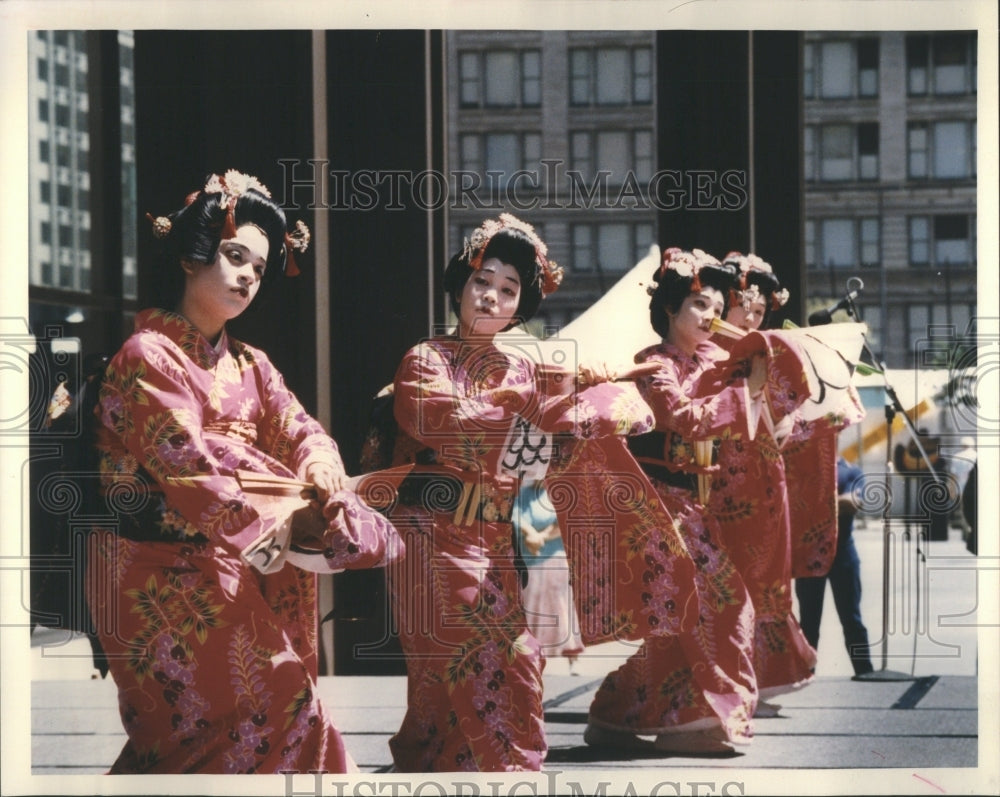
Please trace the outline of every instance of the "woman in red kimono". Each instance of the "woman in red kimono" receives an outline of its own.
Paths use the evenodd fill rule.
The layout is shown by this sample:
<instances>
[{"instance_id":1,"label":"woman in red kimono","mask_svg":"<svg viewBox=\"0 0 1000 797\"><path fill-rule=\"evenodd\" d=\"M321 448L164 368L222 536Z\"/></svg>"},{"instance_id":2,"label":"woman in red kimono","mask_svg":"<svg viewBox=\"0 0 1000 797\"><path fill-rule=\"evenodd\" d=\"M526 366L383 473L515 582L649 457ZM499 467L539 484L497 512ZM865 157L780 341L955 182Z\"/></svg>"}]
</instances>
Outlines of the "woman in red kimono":
<instances>
[{"instance_id":1,"label":"woman in red kimono","mask_svg":"<svg viewBox=\"0 0 1000 797\"><path fill-rule=\"evenodd\" d=\"M111 518L93 537L88 564L87 599L119 691L119 707L128 740L110 773L208 773L347 772L355 768L330 715L317 696L317 630L315 573L307 572L379 565L394 554L398 539L392 527L345 489L345 472L336 444L298 402L264 352L229 337L224 326L248 307L265 280L293 269L292 248L304 249L309 233L301 222L289 234L283 213L257 179L232 170L214 176L173 216L154 219L154 232L166 245L166 270L180 282L177 300L137 314L135 331L108 365L97 408L100 470ZM249 495L237 471L306 481L315 485L316 502Z\"/></svg>"},{"instance_id":2,"label":"woman in red kimono","mask_svg":"<svg viewBox=\"0 0 1000 797\"><path fill-rule=\"evenodd\" d=\"M459 322L455 333L420 342L404 356L394 379L394 413L399 426L394 462L417 462L420 470L432 474L418 495L410 497L405 484L392 517L408 545L407 556L389 570L393 605L408 672L408 709L399 731L389 740L396 771L493 771L540 770L546 751L542 709L542 659L538 642L528 631L521 598L519 575L513 564L511 515L518 485L516 468L504 473L503 461L509 454L507 441L522 416L536 425L547 390L532 358L495 340L497 335L532 317L543 297L558 287L563 271L546 257L546 247L530 227L507 213L482 225L445 269L444 282Z\"/></svg>"},{"instance_id":3,"label":"woman in red kimono","mask_svg":"<svg viewBox=\"0 0 1000 797\"><path fill-rule=\"evenodd\" d=\"M589 373L594 387L578 391L575 374L541 366L537 338L501 333L532 317L543 297L558 288L563 271L547 258L546 247L531 227L507 213L485 222L450 261L443 279L459 322L454 333L430 338L408 351L398 368L394 383L394 413L399 427L394 462L416 463L410 485L404 484L391 518L406 542L406 557L390 567L392 603L408 670L408 708L401 726L389 742L398 771L498 771L539 770L547 752L542 705L542 653L525 619L519 574L514 564L511 513L520 482L543 478L553 453L553 434L591 437L651 427L649 412L632 387L633 401L606 380L607 373ZM614 407L643 407L634 424Z\"/></svg>"},{"instance_id":4,"label":"woman in red kimono","mask_svg":"<svg viewBox=\"0 0 1000 797\"><path fill-rule=\"evenodd\" d=\"M720 441L718 453L720 468L713 478L709 507L719 523L723 541L748 590L755 610L753 660L760 700L755 716L775 716L780 707L765 701L772 697L804 687L812 679L817 654L807 641L793 613L791 574L791 528L784 462L777 435L761 418L753 435L727 435ZM755 255L732 252L723 261L736 267L739 283L731 292L727 321L747 333L766 325L768 317L788 300L788 292L782 288L770 265Z\"/></svg>"},{"instance_id":5,"label":"woman in red kimono","mask_svg":"<svg viewBox=\"0 0 1000 797\"><path fill-rule=\"evenodd\" d=\"M639 389L655 414L656 432L630 440L631 449L675 523L697 569L695 580L699 616L693 628L668 636L648 635L642 648L606 678L591 704L585 739L589 744L647 748L676 753L728 753L750 742L757 691L752 660L753 608L742 580L721 540L718 524L705 507L713 438L747 434L750 429L750 410L767 386L772 404L782 411L794 405L793 387L771 382L765 358L784 357L786 353L769 351L759 340L748 343L734 368L726 352L709 341L712 321L723 314L734 272L706 254L667 248L650 290L650 322L663 341L638 353L635 362L658 362L660 370L638 381Z\"/></svg>"}]
</instances>

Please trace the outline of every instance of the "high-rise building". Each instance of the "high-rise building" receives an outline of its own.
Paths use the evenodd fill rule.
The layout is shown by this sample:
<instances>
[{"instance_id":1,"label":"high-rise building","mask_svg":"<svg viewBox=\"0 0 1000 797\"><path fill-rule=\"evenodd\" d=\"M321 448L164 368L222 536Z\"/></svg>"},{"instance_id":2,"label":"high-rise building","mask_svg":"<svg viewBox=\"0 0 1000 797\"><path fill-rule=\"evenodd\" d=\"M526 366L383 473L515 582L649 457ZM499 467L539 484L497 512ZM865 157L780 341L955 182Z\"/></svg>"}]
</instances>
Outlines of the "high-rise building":
<instances>
[{"instance_id":1,"label":"high-rise building","mask_svg":"<svg viewBox=\"0 0 1000 797\"><path fill-rule=\"evenodd\" d=\"M855 303L869 328L872 345L890 367L928 366L913 355L930 336L960 338L976 313L976 33L887 32L839 33L806 32L803 49L805 222L806 262L811 309L834 302L847 292L846 280L857 276L865 286Z\"/></svg>"},{"instance_id":2,"label":"high-rise building","mask_svg":"<svg viewBox=\"0 0 1000 797\"><path fill-rule=\"evenodd\" d=\"M31 180L29 195L34 211L32 215L30 284L86 292L91 288L90 233L90 170L89 97L87 89L88 56L82 31L39 31L30 40L32 78L29 83L29 123L31 147L29 157Z\"/></svg>"},{"instance_id":3,"label":"high-rise building","mask_svg":"<svg viewBox=\"0 0 1000 797\"><path fill-rule=\"evenodd\" d=\"M592 304L656 243L656 208L633 199L637 187L647 184L656 166L655 32L606 31L555 31L503 32L470 30L446 32L448 166L459 200L450 204L449 249L457 252L463 240L484 218L508 210L534 224L549 246L551 256L567 269L563 287L542 305L533 329L560 328Z\"/></svg>"},{"instance_id":4,"label":"high-rise building","mask_svg":"<svg viewBox=\"0 0 1000 797\"><path fill-rule=\"evenodd\" d=\"M119 296L127 300L136 298L137 274L135 235L135 141L132 66L133 39L131 31L118 31L115 61L119 79L117 93L120 103L120 186L97 186L99 165L105 157L105 141L95 147L92 137L96 111L91 111L95 65L100 59L93 34L78 30L39 30L29 34L28 117L30 147L28 154L29 177L28 198L30 204L29 265L33 326L42 323L67 324L66 335L81 334L102 314L107 314ZM105 210L95 207L95 190L118 191L121 210L119 223L108 226L119 229L121 263L93 262L95 215ZM115 269L113 288L109 287L108 277Z\"/></svg>"},{"instance_id":5,"label":"high-rise building","mask_svg":"<svg viewBox=\"0 0 1000 797\"><path fill-rule=\"evenodd\" d=\"M976 315L976 33L805 32L802 41L804 219L804 261L790 266L805 269L806 310L829 306L860 283L864 286L855 301L877 356L891 367L911 367L915 348L931 334L961 336ZM657 241L657 209L630 199L657 169L656 36L652 31L453 31L447 33L447 152L456 197L449 212L450 251L485 217L508 209L534 223L568 271L563 289L544 304L536 328L560 328L594 302Z\"/></svg>"}]
</instances>

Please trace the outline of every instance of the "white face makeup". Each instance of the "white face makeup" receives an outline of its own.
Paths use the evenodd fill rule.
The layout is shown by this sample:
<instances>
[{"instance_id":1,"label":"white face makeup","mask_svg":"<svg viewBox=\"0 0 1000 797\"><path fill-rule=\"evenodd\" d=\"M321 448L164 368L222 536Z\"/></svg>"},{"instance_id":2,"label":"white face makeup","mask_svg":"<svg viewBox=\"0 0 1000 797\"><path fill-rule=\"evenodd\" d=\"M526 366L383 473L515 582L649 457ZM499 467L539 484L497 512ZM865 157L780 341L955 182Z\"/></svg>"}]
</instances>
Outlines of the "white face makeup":
<instances>
[{"instance_id":1,"label":"white face makeup","mask_svg":"<svg viewBox=\"0 0 1000 797\"><path fill-rule=\"evenodd\" d=\"M743 304L739 303L735 306L730 308L727 318L728 322L743 329L748 331L757 329L761 326L766 310L765 302L762 299L751 302L748 310L744 308Z\"/></svg>"},{"instance_id":2,"label":"white face makeup","mask_svg":"<svg viewBox=\"0 0 1000 797\"><path fill-rule=\"evenodd\" d=\"M713 319L721 317L724 307L723 293L715 288L707 287L699 291L689 294L682 303L677 313L667 312L670 320L666 341L689 353L693 353L697 346L712 335L710 325Z\"/></svg>"},{"instance_id":3,"label":"white face makeup","mask_svg":"<svg viewBox=\"0 0 1000 797\"><path fill-rule=\"evenodd\" d=\"M464 338L491 338L508 326L515 317L520 299L521 287L519 274L514 267L494 257L483 262L480 269L472 273L464 286L459 303L460 334Z\"/></svg>"},{"instance_id":4,"label":"white face makeup","mask_svg":"<svg viewBox=\"0 0 1000 797\"><path fill-rule=\"evenodd\" d=\"M211 339L218 335L226 321L239 316L250 304L258 292L266 267L269 245L266 235L255 225L247 224L238 228L234 238L221 241L215 260L210 264L185 263L186 283L179 311L204 334Z\"/></svg>"}]
</instances>

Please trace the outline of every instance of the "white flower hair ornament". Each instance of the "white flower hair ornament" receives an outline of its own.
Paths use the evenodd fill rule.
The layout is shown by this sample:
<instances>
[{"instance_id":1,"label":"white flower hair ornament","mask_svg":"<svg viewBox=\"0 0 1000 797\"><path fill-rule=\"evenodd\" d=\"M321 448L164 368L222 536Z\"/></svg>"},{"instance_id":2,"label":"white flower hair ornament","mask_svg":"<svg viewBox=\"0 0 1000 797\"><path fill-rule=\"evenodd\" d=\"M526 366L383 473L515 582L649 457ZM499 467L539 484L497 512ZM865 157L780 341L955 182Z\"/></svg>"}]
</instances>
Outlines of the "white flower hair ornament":
<instances>
[{"instance_id":1,"label":"white flower hair ornament","mask_svg":"<svg viewBox=\"0 0 1000 797\"><path fill-rule=\"evenodd\" d=\"M739 277L740 288L731 292L730 306L742 306L745 311L749 312L751 305L755 302L765 300L762 292L757 284L747 282L749 275L754 272L767 274L773 277L775 285L779 283L771 265L756 254L750 253L745 255L734 251L726 255L724 262L736 266ZM771 292L770 305L771 310L775 311L786 304L789 299L789 291L783 287Z\"/></svg>"},{"instance_id":2,"label":"white flower hair ornament","mask_svg":"<svg viewBox=\"0 0 1000 797\"><path fill-rule=\"evenodd\" d=\"M227 212L221 233L222 239L231 239L236 236L235 207L240 197L248 191L253 190L267 198L272 198L269 190L257 177L231 169L221 175L213 173L208 178L203 188L187 195L185 205L190 205L201 193L221 195L219 207ZM302 220L298 220L292 230L285 233L284 240L286 260L284 272L286 276L293 277L301 274L293 257L293 251L306 252L311 238L309 229ZM159 239L167 237L171 233L172 223L170 217L164 216L154 217L147 212L146 217L151 221L154 236Z\"/></svg>"},{"instance_id":3,"label":"white flower hair ornament","mask_svg":"<svg viewBox=\"0 0 1000 797\"><path fill-rule=\"evenodd\" d=\"M703 289L699 277L699 271L706 266L720 266L720 262L714 257L700 249L684 250L678 247L669 247L663 251L660 268L657 273L657 279L652 281L647 287L647 293L652 296L658 288L659 282L667 271L674 271L679 277L691 279L690 291L695 293Z\"/></svg>"},{"instance_id":4,"label":"white flower hair ornament","mask_svg":"<svg viewBox=\"0 0 1000 797\"><path fill-rule=\"evenodd\" d=\"M763 301L763 299L759 286L755 284L751 284L750 286L742 290L736 291L737 302L745 312L749 313L754 303Z\"/></svg>"},{"instance_id":5,"label":"white flower hair ornament","mask_svg":"<svg viewBox=\"0 0 1000 797\"><path fill-rule=\"evenodd\" d=\"M532 226L509 213L501 213L498 219L488 219L472 233L470 238L465 239L463 253L472 269L477 271L482 268L484 254L488 244L496 234L505 229L517 230L523 233L531 242L535 249L535 260L543 298L556 291L561 284L565 270L555 262L547 258L547 246Z\"/></svg>"}]
</instances>

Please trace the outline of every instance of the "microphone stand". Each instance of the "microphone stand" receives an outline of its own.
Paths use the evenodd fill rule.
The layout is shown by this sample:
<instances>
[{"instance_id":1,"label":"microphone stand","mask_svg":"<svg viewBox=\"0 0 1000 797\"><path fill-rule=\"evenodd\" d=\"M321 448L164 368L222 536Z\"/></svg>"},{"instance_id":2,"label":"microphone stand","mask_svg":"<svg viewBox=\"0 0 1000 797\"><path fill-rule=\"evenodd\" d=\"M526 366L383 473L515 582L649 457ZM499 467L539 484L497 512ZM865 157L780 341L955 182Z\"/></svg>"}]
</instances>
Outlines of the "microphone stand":
<instances>
[{"instance_id":1,"label":"microphone stand","mask_svg":"<svg viewBox=\"0 0 1000 797\"><path fill-rule=\"evenodd\" d=\"M887 428L886 439L886 495L882 518L883 530L882 646L881 669L855 676L853 680L890 682L915 680L916 629L914 633L914 649L911 658L911 671L910 675L887 668L888 648L890 555L891 495L890 476L894 470L892 454L892 439L894 418L897 413L901 414L929 471L937 484L941 483L921 442L911 419L903 407L895 390L889 382L885 363L876 357L867 340L867 336L863 336L863 347L873 363L878 365L882 376L884 389L886 395L885 414ZM854 303L848 293L848 314L856 320L860 320ZM917 563L924 563L925 559L917 533ZM914 611L919 618L919 566L916 579L917 589L917 604Z\"/></svg>"}]
</instances>

